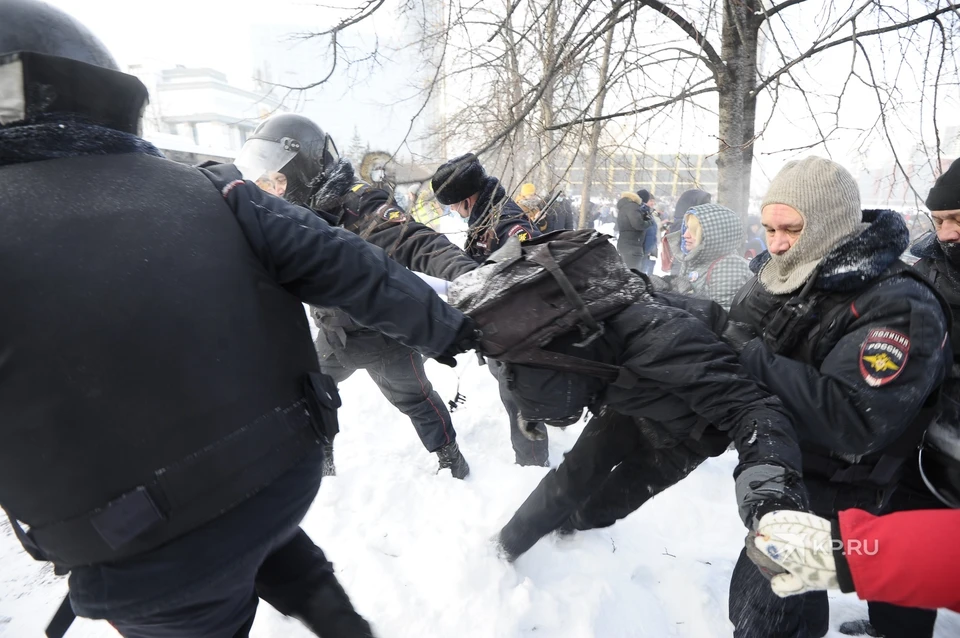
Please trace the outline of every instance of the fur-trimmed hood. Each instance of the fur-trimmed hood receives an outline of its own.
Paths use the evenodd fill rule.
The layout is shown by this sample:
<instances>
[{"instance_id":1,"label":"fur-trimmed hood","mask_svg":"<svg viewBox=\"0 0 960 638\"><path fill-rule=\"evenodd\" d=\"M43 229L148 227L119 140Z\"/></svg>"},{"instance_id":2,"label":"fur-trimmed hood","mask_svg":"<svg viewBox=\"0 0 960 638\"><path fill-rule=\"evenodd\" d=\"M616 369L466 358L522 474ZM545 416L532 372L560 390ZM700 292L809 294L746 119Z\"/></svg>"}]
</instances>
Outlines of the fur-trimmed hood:
<instances>
[{"instance_id":1,"label":"fur-trimmed hood","mask_svg":"<svg viewBox=\"0 0 960 638\"><path fill-rule=\"evenodd\" d=\"M864 210L863 221L869 225L866 229L841 241L819 263L814 288L827 292L842 291L851 291L878 277L896 262L909 245L909 233L901 214L891 210ZM769 252L765 251L751 261L750 270L758 274L770 258Z\"/></svg>"},{"instance_id":2,"label":"fur-trimmed hood","mask_svg":"<svg viewBox=\"0 0 960 638\"><path fill-rule=\"evenodd\" d=\"M621 193L620 199L626 199L631 201L639 205L643 204L642 200L636 192L628 191Z\"/></svg>"}]
</instances>

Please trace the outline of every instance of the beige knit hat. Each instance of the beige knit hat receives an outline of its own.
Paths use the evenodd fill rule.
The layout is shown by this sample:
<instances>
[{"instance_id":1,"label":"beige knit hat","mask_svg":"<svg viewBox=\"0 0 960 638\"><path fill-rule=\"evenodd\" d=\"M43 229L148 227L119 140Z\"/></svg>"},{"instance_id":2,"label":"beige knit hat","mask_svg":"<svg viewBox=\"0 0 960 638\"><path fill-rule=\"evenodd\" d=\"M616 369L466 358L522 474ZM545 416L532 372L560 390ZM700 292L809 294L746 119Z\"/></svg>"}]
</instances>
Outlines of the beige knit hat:
<instances>
[{"instance_id":1,"label":"beige knit hat","mask_svg":"<svg viewBox=\"0 0 960 638\"><path fill-rule=\"evenodd\" d=\"M828 159L813 156L800 160L788 162L774 178L761 205L761 209L772 204L785 204L797 210L804 219L804 228L794 245L783 255L772 255L759 274L760 283L771 293L784 294L796 291L806 282L822 259L844 239L864 228L858 187L852 175L840 165Z\"/></svg>"}]
</instances>

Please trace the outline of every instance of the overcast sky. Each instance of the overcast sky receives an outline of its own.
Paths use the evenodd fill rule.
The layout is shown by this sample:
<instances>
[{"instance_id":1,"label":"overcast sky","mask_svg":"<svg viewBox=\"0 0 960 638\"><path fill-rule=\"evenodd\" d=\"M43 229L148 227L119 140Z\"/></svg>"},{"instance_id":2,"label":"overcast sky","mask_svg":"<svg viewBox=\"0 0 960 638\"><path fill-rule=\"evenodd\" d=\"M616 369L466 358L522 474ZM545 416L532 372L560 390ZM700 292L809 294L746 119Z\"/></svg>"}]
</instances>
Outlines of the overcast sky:
<instances>
[{"instance_id":1,"label":"overcast sky","mask_svg":"<svg viewBox=\"0 0 960 638\"><path fill-rule=\"evenodd\" d=\"M163 2L119 0L47 0L76 16L99 36L122 65L140 63L162 68L177 65L212 67L226 73L233 84L248 86L258 62L253 56L262 54L263 31L278 39L288 31L310 32L331 27L344 13L303 0L167 0ZM355 126L373 149L393 151L406 134L410 116L420 106L414 100L390 109L381 105L395 103L409 95L414 65L399 58L388 64L369 82L337 73L328 85L311 92L298 109L317 121L333 135L341 149L348 147ZM791 154L765 155L771 150L801 146L811 139L811 125L794 95L777 106L781 114L775 131L769 131L757 146L758 173L773 174ZM300 74L294 78L307 83L327 74L328 68L322 49L286 41L271 52L282 66L295 67ZM382 46L395 39L402 28L390 13L390 2L376 15L352 28L346 40L368 45L376 39ZM825 86L844 76L850 54L837 48L836 55L826 56L812 71ZM864 159L855 157L854 134L846 133L831 148L835 158L853 167ZM696 152L709 152L716 147L716 140L704 135L695 148L681 149ZM886 163L890 154L878 144L869 152L871 163ZM876 108L875 99L860 89L854 100ZM907 154L914 141L906 135L897 142ZM941 128L956 122L949 111L941 116ZM678 140L672 135L659 143L674 146ZM857 104L850 104L854 122L858 115ZM892 133L895 137L905 132L894 125ZM339 0L349 6L352 0Z\"/></svg>"}]
</instances>

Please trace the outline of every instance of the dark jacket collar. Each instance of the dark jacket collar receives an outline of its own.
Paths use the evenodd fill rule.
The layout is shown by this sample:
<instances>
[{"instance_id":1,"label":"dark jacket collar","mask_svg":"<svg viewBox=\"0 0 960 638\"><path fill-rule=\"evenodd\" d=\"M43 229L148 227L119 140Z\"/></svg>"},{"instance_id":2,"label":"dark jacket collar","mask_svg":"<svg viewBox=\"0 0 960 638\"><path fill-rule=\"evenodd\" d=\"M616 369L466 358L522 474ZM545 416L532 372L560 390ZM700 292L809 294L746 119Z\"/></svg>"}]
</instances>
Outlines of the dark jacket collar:
<instances>
[{"instance_id":1,"label":"dark jacket collar","mask_svg":"<svg viewBox=\"0 0 960 638\"><path fill-rule=\"evenodd\" d=\"M92 123L79 116L61 113L52 113L0 128L0 166L80 156L138 153L162 157L162 153L146 140L134 135Z\"/></svg>"},{"instance_id":2,"label":"dark jacket collar","mask_svg":"<svg viewBox=\"0 0 960 638\"><path fill-rule=\"evenodd\" d=\"M477 200L471 211L468 224L471 229L485 224L486 220L497 205L506 198L506 194L498 179L493 177L487 177L483 187Z\"/></svg>"},{"instance_id":3,"label":"dark jacket collar","mask_svg":"<svg viewBox=\"0 0 960 638\"><path fill-rule=\"evenodd\" d=\"M946 257L942 248L934 232L928 232L922 236L911 246L910 251L911 254L921 259L938 260L944 260Z\"/></svg>"},{"instance_id":4,"label":"dark jacket collar","mask_svg":"<svg viewBox=\"0 0 960 638\"><path fill-rule=\"evenodd\" d=\"M890 210L864 210L862 220L870 225L861 232L842 241L821 260L814 288L825 292L852 291L877 278L896 262L909 245L909 233L901 214ZM751 261L750 270L757 274L770 258L769 251L764 251Z\"/></svg>"}]
</instances>

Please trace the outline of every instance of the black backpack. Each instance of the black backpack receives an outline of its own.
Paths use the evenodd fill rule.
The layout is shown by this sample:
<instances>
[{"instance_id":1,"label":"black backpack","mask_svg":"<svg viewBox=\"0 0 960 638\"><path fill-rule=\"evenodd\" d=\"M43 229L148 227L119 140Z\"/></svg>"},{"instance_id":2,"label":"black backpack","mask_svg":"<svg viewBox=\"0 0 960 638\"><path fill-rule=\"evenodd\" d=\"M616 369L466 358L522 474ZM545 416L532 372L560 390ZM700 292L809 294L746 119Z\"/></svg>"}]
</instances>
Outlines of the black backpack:
<instances>
[{"instance_id":1,"label":"black backpack","mask_svg":"<svg viewBox=\"0 0 960 638\"><path fill-rule=\"evenodd\" d=\"M448 294L449 302L475 320L482 332L480 352L497 360L557 370L592 374L609 381L616 381L623 373L620 367L542 349L555 338L579 329L582 338L578 345L586 345L604 333L603 320L619 312L648 294L648 283L641 275L627 268L607 236L592 230L560 230L520 244L514 237L491 256L484 265L452 282Z\"/></svg>"}]
</instances>

